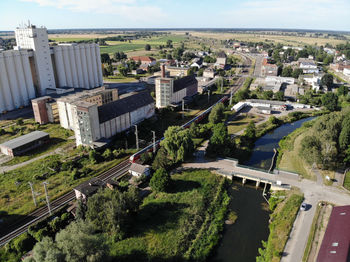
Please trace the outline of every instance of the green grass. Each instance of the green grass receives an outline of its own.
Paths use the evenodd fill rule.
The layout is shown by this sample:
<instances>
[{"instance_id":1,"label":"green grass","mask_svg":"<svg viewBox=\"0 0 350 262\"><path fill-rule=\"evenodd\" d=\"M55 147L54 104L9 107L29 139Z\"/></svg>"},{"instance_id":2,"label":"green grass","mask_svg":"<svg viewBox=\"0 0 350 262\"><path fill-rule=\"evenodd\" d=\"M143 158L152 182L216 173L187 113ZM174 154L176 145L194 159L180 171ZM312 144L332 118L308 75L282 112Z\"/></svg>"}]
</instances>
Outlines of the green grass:
<instances>
[{"instance_id":1,"label":"green grass","mask_svg":"<svg viewBox=\"0 0 350 262\"><path fill-rule=\"evenodd\" d=\"M138 81L139 80L134 77L115 76L111 77L104 77L103 79L108 82L123 83L138 82Z\"/></svg>"},{"instance_id":2,"label":"green grass","mask_svg":"<svg viewBox=\"0 0 350 262\"><path fill-rule=\"evenodd\" d=\"M350 171L348 171L345 175L344 183L343 185L346 189L350 191Z\"/></svg>"},{"instance_id":3,"label":"green grass","mask_svg":"<svg viewBox=\"0 0 350 262\"><path fill-rule=\"evenodd\" d=\"M116 52L127 52L125 53L132 51L143 50L146 44L150 44L152 48L152 50L155 50L160 45L166 45L167 40L172 40L174 46L177 46L177 44L185 39L185 37L184 36L172 35L168 35L170 36L158 37L154 37L150 39L143 39L133 40L129 43L130 42L108 41L106 42L110 45L108 46L101 46L100 49L101 53L107 53L112 54Z\"/></svg>"},{"instance_id":4,"label":"green grass","mask_svg":"<svg viewBox=\"0 0 350 262\"><path fill-rule=\"evenodd\" d=\"M27 182L33 182L35 192L38 192L37 200L40 206L44 205L44 199L45 197L42 182L46 180L49 184L48 187L50 198L51 200L71 190L75 186L92 177L118 164L126 158L117 159L93 165L87 160L83 160L83 166L91 168L91 172L86 176L79 179L73 180L70 172L66 171L52 173L47 167L47 163L56 160L63 160L64 157L60 155L52 155L33 162L27 165L23 168L19 168L0 175L0 213L5 212L5 214L14 215L24 215L34 210L35 208L33 202L30 188ZM41 180L39 178L35 178L35 175L41 175L46 174L52 174L45 179ZM11 219L11 215L4 220Z\"/></svg>"},{"instance_id":5,"label":"green grass","mask_svg":"<svg viewBox=\"0 0 350 262\"><path fill-rule=\"evenodd\" d=\"M122 241L111 243L111 254L117 261L185 261L189 258L193 258L198 256L205 257L210 253L217 242L212 238L214 237L217 241L224 222L224 216L226 212L227 200L228 196L223 186L224 178L213 174L208 171L202 170L181 173L172 176L174 182L170 193L153 193L144 199L143 203L134 223L131 226L130 236Z\"/></svg>"},{"instance_id":6,"label":"green grass","mask_svg":"<svg viewBox=\"0 0 350 262\"><path fill-rule=\"evenodd\" d=\"M236 120L230 121L229 121L227 125L228 129L228 133L229 135L234 134L239 132L247 127L250 121L254 121L255 123L261 120L259 117L251 115L246 115L248 116L240 116L235 119Z\"/></svg>"},{"instance_id":7,"label":"green grass","mask_svg":"<svg viewBox=\"0 0 350 262\"><path fill-rule=\"evenodd\" d=\"M258 249L261 256L257 258L257 261L267 261L276 262L280 261L281 255L283 251L293 225L296 216L303 200L303 195L298 192L289 191L291 192L286 192L287 196L282 202L278 203L276 208L270 216L270 218L272 221L269 226L270 232L267 242L263 242L264 249Z\"/></svg>"}]
</instances>

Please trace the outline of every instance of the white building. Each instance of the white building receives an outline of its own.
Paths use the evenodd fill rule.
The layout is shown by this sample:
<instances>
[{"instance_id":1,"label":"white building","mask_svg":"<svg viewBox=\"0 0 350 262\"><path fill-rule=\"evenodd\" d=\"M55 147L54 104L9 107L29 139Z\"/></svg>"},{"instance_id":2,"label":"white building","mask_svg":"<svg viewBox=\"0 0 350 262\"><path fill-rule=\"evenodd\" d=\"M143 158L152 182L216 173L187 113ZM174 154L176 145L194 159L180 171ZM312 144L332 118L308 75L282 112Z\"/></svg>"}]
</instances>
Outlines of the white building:
<instances>
[{"instance_id":1,"label":"white building","mask_svg":"<svg viewBox=\"0 0 350 262\"><path fill-rule=\"evenodd\" d=\"M164 108L172 104L176 104L181 102L185 97L191 97L198 93L198 82L194 76L187 76L176 80L173 78L164 78L166 77L157 78L155 82L156 104L156 108Z\"/></svg>"},{"instance_id":2,"label":"white building","mask_svg":"<svg viewBox=\"0 0 350 262\"><path fill-rule=\"evenodd\" d=\"M91 89L103 85L102 71L99 47L97 44L69 44L59 45L52 47L49 46L47 29L43 27L39 28L33 25L22 28L17 28L15 31L17 45L14 50L0 51L0 113L29 105L30 100L38 96L43 96L51 92L55 92L59 93L60 88L66 87Z\"/></svg>"},{"instance_id":3,"label":"white building","mask_svg":"<svg viewBox=\"0 0 350 262\"><path fill-rule=\"evenodd\" d=\"M61 126L65 128L74 130L76 139L77 146L81 145L92 146L96 145L99 140L110 138L118 133L126 130L144 120L153 116L155 112L154 107L154 100L147 91L144 91L136 94L131 93L117 100L99 106L95 103L84 100L78 100L70 98L69 97L58 101L58 104Z\"/></svg>"},{"instance_id":4,"label":"white building","mask_svg":"<svg viewBox=\"0 0 350 262\"><path fill-rule=\"evenodd\" d=\"M319 73L319 70L317 66L313 60L311 59L307 59L301 58L297 61L299 62L299 68L302 69L304 74L308 74Z\"/></svg>"}]
</instances>

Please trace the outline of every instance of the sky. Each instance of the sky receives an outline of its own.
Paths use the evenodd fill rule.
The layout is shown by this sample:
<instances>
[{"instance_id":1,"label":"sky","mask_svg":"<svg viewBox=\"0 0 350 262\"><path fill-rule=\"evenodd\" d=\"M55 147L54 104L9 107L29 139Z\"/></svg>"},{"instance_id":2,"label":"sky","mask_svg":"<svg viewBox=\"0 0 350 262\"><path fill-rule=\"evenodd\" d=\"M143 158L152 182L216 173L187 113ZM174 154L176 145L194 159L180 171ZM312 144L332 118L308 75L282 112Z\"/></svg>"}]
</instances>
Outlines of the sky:
<instances>
[{"instance_id":1,"label":"sky","mask_svg":"<svg viewBox=\"0 0 350 262\"><path fill-rule=\"evenodd\" d=\"M45 26L49 29L88 28L272 28L295 29L313 29L350 31L350 0L214 0L0 0L0 30L13 30L21 24L29 21L36 26Z\"/></svg>"}]
</instances>

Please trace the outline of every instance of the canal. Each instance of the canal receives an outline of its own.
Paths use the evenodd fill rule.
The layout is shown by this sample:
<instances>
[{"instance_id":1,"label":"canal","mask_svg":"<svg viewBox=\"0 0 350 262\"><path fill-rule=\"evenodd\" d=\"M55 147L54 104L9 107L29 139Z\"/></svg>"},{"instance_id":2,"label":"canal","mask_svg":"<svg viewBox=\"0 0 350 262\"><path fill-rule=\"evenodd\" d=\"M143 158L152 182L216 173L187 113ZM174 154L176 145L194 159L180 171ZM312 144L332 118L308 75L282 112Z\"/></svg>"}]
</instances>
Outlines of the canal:
<instances>
[{"instance_id":1,"label":"canal","mask_svg":"<svg viewBox=\"0 0 350 262\"><path fill-rule=\"evenodd\" d=\"M274 155L274 148L278 149L279 145L279 141L285 136L286 136L298 128L302 126L303 123L311 120L315 117L308 117L310 118L305 118L292 123L285 124L266 134L260 138L255 142L255 146L253 151L249 160L243 163L245 165L263 169L268 170L270 167L273 155Z\"/></svg>"},{"instance_id":2,"label":"canal","mask_svg":"<svg viewBox=\"0 0 350 262\"><path fill-rule=\"evenodd\" d=\"M229 225L225 224L224 231L222 239L213 256L209 261L218 262L255 262L258 254L258 249L262 247L261 240L267 241L269 233L269 210L268 205L262 194L262 188L256 189L253 183L250 186L249 183L244 186L238 181L234 182L228 191L231 197L230 210L235 211L238 217L234 225ZM244 163L246 165L264 169L269 169L274 152L273 149L278 148L278 144L281 139L300 127L305 122L312 120L314 117L304 118L293 123L287 123L268 133L257 140L252 154L249 160Z\"/></svg>"}]
</instances>

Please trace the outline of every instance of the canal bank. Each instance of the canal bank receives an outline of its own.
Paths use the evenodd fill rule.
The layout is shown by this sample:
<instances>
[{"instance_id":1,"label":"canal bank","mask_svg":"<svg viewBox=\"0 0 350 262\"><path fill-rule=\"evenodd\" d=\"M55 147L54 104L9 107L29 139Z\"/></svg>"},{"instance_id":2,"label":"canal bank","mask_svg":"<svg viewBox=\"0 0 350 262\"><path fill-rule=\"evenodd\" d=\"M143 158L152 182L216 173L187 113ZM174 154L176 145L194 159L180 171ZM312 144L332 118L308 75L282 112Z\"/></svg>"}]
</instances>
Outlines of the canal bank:
<instances>
[{"instance_id":1,"label":"canal bank","mask_svg":"<svg viewBox=\"0 0 350 262\"><path fill-rule=\"evenodd\" d=\"M268 227L269 223L269 207L262 195L262 188L256 189L254 185L248 185L242 186L240 182L234 181L228 190L231 200L228 209L234 211L238 216L238 217L234 224L225 224L223 236L213 256L209 261L220 262L254 262L258 253L258 249L262 247L262 240L266 241L269 235L269 231Z\"/></svg>"},{"instance_id":2,"label":"canal bank","mask_svg":"<svg viewBox=\"0 0 350 262\"><path fill-rule=\"evenodd\" d=\"M304 118L294 122L284 124L270 132L257 139L253 150L249 160L245 161L244 165L250 166L267 170L270 168L274 154L274 149L278 149L279 145L279 141L284 137L296 130L296 129L301 127L303 123L308 122L316 117L307 117L309 118Z\"/></svg>"}]
</instances>

